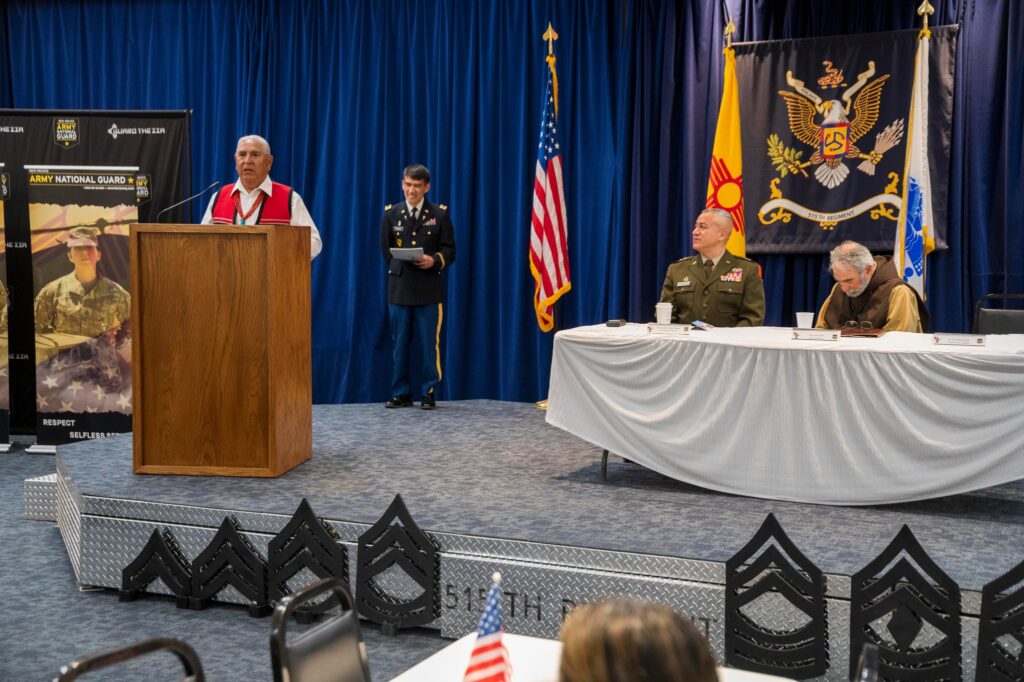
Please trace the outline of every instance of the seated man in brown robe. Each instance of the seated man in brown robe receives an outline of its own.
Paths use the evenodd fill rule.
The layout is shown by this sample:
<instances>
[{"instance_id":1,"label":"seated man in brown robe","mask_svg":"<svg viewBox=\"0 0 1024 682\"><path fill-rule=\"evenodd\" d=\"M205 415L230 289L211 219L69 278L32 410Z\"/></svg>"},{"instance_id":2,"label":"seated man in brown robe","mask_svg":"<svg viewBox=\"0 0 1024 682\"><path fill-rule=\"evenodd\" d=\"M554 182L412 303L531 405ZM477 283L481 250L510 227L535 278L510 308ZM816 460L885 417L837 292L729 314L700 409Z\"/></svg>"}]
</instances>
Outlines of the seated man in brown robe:
<instances>
[{"instance_id":1,"label":"seated man in brown robe","mask_svg":"<svg viewBox=\"0 0 1024 682\"><path fill-rule=\"evenodd\" d=\"M901 279L891 257L873 256L868 249L857 242L845 241L830 252L830 268L836 283L818 314L817 327L832 329L841 328L851 323L856 326L893 331L920 332L928 329L928 315L925 306L915 290Z\"/></svg>"}]
</instances>

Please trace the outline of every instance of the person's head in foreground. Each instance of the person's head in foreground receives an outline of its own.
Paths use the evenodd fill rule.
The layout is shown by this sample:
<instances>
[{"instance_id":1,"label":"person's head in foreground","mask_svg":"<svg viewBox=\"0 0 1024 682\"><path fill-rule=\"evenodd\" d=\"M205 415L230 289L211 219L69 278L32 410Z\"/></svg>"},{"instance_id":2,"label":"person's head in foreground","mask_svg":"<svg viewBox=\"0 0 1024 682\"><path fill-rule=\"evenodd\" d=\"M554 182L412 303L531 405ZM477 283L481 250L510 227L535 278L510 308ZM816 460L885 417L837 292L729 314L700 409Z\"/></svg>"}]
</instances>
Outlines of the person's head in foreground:
<instances>
[{"instance_id":1,"label":"person's head in foreground","mask_svg":"<svg viewBox=\"0 0 1024 682\"><path fill-rule=\"evenodd\" d=\"M563 646L559 677L560 682L717 682L715 661L705 638L691 622L668 607L634 599L616 598L583 605L573 610L563 624L560 635Z\"/></svg>"}]
</instances>

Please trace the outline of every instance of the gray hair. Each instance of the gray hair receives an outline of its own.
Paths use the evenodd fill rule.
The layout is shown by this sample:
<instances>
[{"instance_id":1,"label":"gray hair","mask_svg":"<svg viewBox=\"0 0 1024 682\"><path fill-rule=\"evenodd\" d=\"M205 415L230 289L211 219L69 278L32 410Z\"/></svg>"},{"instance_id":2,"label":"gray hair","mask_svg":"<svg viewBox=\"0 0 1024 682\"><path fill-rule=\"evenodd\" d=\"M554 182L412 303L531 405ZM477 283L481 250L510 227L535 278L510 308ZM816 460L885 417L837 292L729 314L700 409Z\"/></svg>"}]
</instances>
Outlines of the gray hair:
<instances>
[{"instance_id":1,"label":"gray hair","mask_svg":"<svg viewBox=\"0 0 1024 682\"><path fill-rule=\"evenodd\" d=\"M246 140L254 140L264 148L267 155L271 155L271 151L269 143L266 139L258 135L252 134L241 136L236 144L236 149Z\"/></svg>"},{"instance_id":2,"label":"gray hair","mask_svg":"<svg viewBox=\"0 0 1024 682\"><path fill-rule=\"evenodd\" d=\"M731 214L727 211L723 209L715 207L709 207L702 210L699 215L712 214L721 218L724 220L724 224L729 230L731 232L733 228L733 220Z\"/></svg>"},{"instance_id":3,"label":"gray hair","mask_svg":"<svg viewBox=\"0 0 1024 682\"><path fill-rule=\"evenodd\" d=\"M874 263L874 259L870 251L864 246L859 243L852 241L845 241L830 251L830 262L829 269L831 272L836 265L855 269L859 275L863 275L868 267Z\"/></svg>"}]
</instances>

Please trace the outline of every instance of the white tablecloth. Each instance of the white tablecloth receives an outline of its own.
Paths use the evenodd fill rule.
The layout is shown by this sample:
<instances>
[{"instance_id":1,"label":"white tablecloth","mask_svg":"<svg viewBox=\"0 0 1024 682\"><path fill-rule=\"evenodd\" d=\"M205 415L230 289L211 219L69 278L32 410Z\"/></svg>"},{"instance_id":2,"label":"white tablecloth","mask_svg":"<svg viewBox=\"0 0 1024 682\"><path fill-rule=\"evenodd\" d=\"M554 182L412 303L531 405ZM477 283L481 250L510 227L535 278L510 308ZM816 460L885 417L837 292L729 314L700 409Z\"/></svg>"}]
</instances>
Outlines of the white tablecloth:
<instances>
[{"instance_id":1,"label":"white tablecloth","mask_svg":"<svg viewBox=\"0 0 1024 682\"><path fill-rule=\"evenodd\" d=\"M507 650L512 670L511 682L557 682L562 643L557 641L505 633L502 638ZM392 680L392 682L422 682L457 681L462 680L476 637L475 632L464 636ZM719 667L718 674L720 682L767 682L785 680L784 678Z\"/></svg>"},{"instance_id":2,"label":"white tablecloth","mask_svg":"<svg viewBox=\"0 0 1024 682\"><path fill-rule=\"evenodd\" d=\"M559 332L555 338L546 422L668 476L710 489L765 498L848 505L900 502L945 496L1024 478L1024 335L989 336L985 347L937 346L929 334L889 333L879 338L844 338L837 342L793 340L791 329L774 328L695 330L688 336L650 333L646 324L621 327L591 326Z\"/></svg>"}]
</instances>

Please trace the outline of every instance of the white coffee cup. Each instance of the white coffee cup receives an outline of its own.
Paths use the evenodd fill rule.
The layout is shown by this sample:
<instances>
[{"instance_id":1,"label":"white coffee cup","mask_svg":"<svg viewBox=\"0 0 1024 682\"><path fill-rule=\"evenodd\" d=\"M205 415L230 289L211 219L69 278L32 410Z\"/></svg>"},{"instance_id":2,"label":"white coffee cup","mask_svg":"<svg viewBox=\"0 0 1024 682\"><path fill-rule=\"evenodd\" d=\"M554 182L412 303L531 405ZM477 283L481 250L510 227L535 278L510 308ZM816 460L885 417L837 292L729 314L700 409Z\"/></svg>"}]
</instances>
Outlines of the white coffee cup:
<instances>
[{"instance_id":1,"label":"white coffee cup","mask_svg":"<svg viewBox=\"0 0 1024 682\"><path fill-rule=\"evenodd\" d=\"M797 326L799 328L813 328L814 313L812 312L796 312Z\"/></svg>"},{"instance_id":2,"label":"white coffee cup","mask_svg":"<svg viewBox=\"0 0 1024 682\"><path fill-rule=\"evenodd\" d=\"M660 302L656 304L656 322L659 324L667 324L671 322L672 308L672 304L669 302Z\"/></svg>"}]
</instances>

